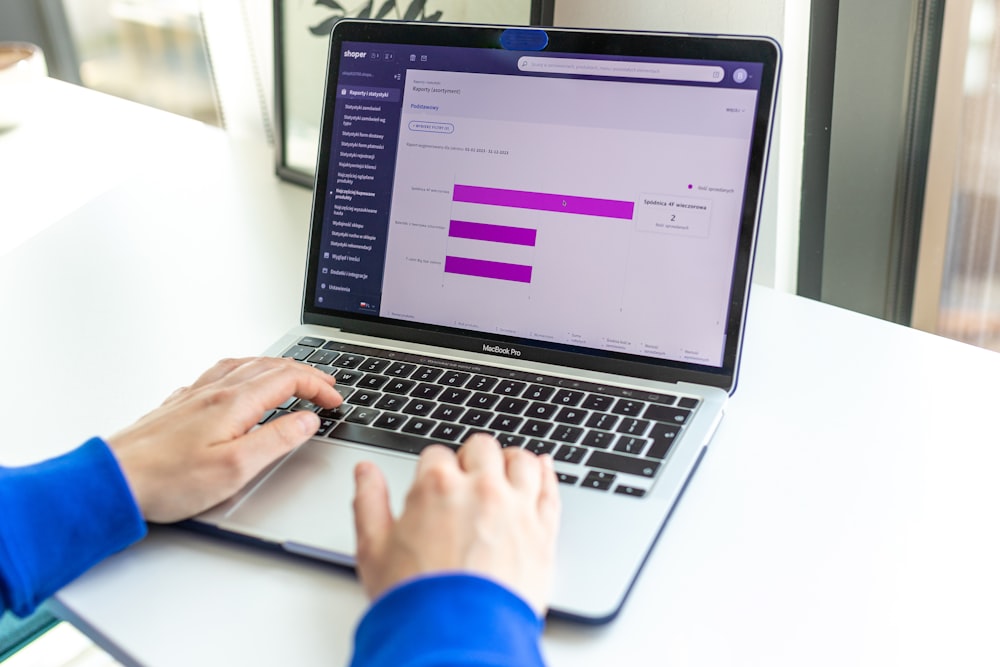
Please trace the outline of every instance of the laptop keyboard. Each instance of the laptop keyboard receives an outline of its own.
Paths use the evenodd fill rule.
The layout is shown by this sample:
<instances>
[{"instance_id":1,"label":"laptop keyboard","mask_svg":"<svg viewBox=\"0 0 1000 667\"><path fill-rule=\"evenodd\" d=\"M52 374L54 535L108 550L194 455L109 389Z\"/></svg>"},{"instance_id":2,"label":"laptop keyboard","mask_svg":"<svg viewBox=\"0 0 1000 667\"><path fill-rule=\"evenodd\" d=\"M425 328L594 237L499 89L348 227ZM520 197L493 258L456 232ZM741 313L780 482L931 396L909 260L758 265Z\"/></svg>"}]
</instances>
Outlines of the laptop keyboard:
<instances>
[{"instance_id":1,"label":"laptop keyboard","mask_svg":"<svg viewBox=\"0 0 1000 667\"><path fill-rule=\"evenodd\" d=\"M505 447L520 447L538 454L551 454L560 483L635 497L644 497L700 402L698 398L637 390L351 345L314 337L304 337L281 355L308 363L335 377L344 402L337 410L322 409L306 400L292 400L265 416L264 421L293 410L313 410L322 418L318 437L343 440L415 454L434 442L457 449L465 438L476 432L490 433Z\"/></svg>"}]
</instances>

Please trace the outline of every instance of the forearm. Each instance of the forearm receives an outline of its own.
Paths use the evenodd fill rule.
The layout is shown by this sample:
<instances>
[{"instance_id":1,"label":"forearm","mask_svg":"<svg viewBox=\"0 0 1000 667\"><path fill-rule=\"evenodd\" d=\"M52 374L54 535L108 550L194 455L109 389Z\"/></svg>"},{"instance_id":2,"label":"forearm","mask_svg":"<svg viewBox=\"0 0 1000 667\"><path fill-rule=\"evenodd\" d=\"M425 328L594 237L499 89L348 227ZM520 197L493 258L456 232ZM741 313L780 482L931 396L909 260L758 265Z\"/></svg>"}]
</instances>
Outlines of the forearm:
<instances>
[{"instance_id":1,"label":"forearm","mask_svg":"<svg viewBox=\"0 0 1000 667\"><path fill-rule=\"evenodd\" d=\"M470 666L485 667L515 665L525 667L544 665L539 644L543 623L526 603L507 589L487 579L465 574L445 574L416 579L396 587L377 600L362 619L356 632L352 667L449 667Z\"/></svg>"},{"instance_id":2,"label":"forearm","mask_svg":"<svg viewBox=\"0 0 1000 667\"><path fill-rule=\"evenodd\" d=\"M20 615L30 613L38 604L102 559L141 539L147 533L145 524L114 456L102 440L94 438L72 452L44 462L20 468L0 468L0 612L8 608Z\"/></svg>"}]
</instances>

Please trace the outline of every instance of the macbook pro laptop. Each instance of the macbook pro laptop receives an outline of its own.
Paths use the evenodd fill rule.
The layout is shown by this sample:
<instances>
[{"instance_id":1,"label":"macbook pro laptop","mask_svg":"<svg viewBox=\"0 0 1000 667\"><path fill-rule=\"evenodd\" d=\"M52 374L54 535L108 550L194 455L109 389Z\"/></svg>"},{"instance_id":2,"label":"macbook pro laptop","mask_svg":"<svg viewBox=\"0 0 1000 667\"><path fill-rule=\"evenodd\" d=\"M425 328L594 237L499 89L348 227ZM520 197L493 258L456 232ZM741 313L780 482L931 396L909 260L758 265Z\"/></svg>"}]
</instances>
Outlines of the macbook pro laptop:
<instances>
[{"instance_id":1,"label":"macbook pro laptop","mask_svg":"<svg viewBox=\"0 0 1000 667\"><path fill-rule=\"evenodd\" d=\"M554 456L563 505L552 613L588 622L605 622L617 614L679 498L703 456L736 383L778 76L779 47L768 38L341 20L332 32L300 324L266 352L296 359L333 375L346 402L339 410L323 410L304 401L290 401L266 418L291 410L316 410L323 421L319 434L258 477L240 495L196 518L196 527L348 566L354 564L353 465L373 460L387 475L394 509L400 511L421 450L433 442L457 447L473 431L489 431L504 445Z\"/></svg>"}]
</instances>

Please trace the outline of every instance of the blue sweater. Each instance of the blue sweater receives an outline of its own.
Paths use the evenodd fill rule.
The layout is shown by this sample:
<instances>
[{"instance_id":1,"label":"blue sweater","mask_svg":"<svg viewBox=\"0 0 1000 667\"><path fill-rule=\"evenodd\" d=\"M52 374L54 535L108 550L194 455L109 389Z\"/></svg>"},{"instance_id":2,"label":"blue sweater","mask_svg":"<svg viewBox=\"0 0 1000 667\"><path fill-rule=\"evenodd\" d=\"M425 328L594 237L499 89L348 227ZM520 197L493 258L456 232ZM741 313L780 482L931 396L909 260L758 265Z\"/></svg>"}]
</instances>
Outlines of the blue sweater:
<instances>
[{"instance_id":1,"label":"blue sweater","mask_svg":"<svg viewBox=\"0 0 1000 667\"><path fill-rule=\"evenodd\" d=\"M147 529L116 460L104 441L95 437L74 451L42 463L20 468L0 468L0 613L7 609L23 616L97 562L143 538ZM352 667L446 667L464 665L543 665L538 644L543 624L523 600L493 581L470 575L455 573L423 577L406 582L387 592L371 606L357 627Z\"/></svg>"}]
</instances>

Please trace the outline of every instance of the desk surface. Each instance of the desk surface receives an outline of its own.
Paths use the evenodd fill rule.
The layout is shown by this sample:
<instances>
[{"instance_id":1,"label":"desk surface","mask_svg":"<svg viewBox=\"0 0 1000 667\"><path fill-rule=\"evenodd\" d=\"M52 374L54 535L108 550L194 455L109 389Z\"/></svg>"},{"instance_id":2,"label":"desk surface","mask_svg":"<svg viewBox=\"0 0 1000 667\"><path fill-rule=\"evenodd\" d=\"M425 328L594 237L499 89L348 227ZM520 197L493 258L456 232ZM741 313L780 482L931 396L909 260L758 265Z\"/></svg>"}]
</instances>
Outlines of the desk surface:
<instances>
[{"instance_id":1,"label":"desk surface","mask_svg":"<svg viewBox=\"0 0 1000 667\"><path fill-rule=\"evenodd\" d=\"M996 425L1000 355L756 286L752 295L740 383L721 428L617 621L597 629L551 620L543 644L552 666L627 664L725 665L998 664L1000 615L999 451ZM43 230L0 255L0 400L8 406L0 457L4 465L35 460L72 448L92 434L108 434L130 422L220 357L257 353L298 318L310 194L274 179L269 148L232 142L224 133L161 114L145 114L113 148L129 168L49 222L37 218L55 209L10 205L9 190L0 190L0 226L23 223ZM57 595L60 611L123 661L146 665L343 665L365 600L352 574L332 567L254 550L165 527L153 529L147 539L102 564ZM88 126L62 148L79 162L96 138ZM140 116L97 94L84 96L94 110ZM0 135L0 157L36 144ZM28 175L31 188L44 175Z\"/></svg>"}]
</instances>

